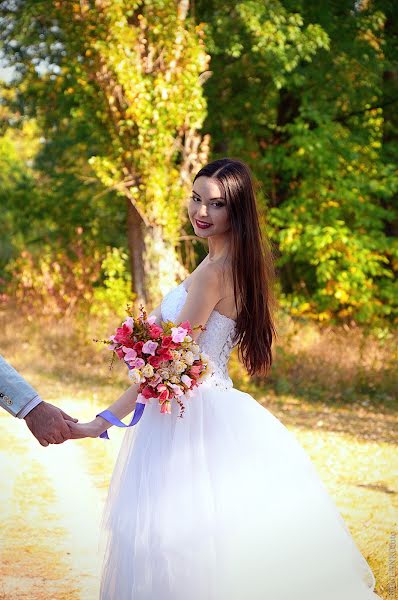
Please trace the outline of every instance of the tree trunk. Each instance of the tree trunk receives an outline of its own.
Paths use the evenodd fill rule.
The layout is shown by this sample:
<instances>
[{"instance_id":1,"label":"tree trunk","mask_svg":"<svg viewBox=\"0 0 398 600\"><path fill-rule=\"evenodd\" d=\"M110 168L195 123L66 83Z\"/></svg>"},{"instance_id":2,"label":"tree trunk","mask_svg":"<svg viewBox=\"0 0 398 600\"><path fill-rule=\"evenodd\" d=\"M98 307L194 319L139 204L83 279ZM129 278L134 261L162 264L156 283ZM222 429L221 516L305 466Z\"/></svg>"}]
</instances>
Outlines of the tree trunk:
<instances>
[{"instance_id":1,"label":"tree trunk","mask_svg":"<svg viewBox=\"0 0 398 600\"><path fill-rule=\"evenodd\" d=\"M128 243L132 283L132 291L135 296L136 309L142 303L148 312L158 304L169 289L176 285L176 280L183 280L189 273L179 260L176 248L166 240L161 226L146 227L138 212L129 199L127 199L127 215Z\"/></svg>"},{"instance_id":2,"label":"tree trunk","mask_svg":"<svg viewBox=\"0 0 398 600\"><path fill-rule=\"evenodd\" d=\"M156 225L148 228L144 237L145 249L143 259L145 278L145 286L148 299L153 306L159 303L165 294L174 286L185 278L189 273L185 267L181 264L175 247L164 237L162 226Z\"/></svg>"},{"instance_id":3,"label":"tree trunk","mask_svg":"<svg viewBox=\"0 0 398 600\"><path fill-rule=\"evenodd\" d=\"M147 298L145 288L145 276L143 262L143 258L145 250L144 235L144 224L141 217L132 202L127 197L127 235L130 260L130 266L132 285L132 292L136 295L136 299L138 303L146 304Z\"/></svg>"}]
</instances>

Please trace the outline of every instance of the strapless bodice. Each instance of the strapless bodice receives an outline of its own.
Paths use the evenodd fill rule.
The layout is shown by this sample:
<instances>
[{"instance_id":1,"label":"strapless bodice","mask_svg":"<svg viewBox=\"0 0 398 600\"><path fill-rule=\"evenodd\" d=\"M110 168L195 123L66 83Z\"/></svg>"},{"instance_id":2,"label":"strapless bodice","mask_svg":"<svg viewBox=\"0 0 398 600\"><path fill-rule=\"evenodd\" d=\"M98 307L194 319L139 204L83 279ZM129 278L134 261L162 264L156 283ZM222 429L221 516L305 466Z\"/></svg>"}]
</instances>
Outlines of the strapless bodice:
<instances>
[{"instance_id":1,"label":"strapless bodice","mask_svg":"<svg viewBox=\"0 0 398 600\"><path fill-rule=\"evenodd\" d=\"M206 324L206 330L201 333L196 340L201 349L209 358L213 372L204 383L208 383L224 389L230 389L234 384L228 374L227 365L232 350L234 346L233 339L236 327L236 322L232 319L218 312L217 310L213 310ZM188 292L182 283L172 289L162 298L161 307L162 319L175 321L185 302Z\"/></svg>"}]
</instances>

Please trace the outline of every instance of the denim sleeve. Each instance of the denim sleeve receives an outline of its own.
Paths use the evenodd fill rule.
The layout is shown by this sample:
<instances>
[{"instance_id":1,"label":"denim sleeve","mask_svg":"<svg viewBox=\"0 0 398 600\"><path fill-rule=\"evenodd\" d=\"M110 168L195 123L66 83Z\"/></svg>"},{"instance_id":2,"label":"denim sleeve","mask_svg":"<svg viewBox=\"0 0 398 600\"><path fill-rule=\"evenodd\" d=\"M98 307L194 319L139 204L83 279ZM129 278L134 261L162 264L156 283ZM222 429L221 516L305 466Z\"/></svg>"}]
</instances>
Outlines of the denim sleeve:
<instances>
[{"instance_id":1,"label":"denim sleeve","mask_svg":"<svg viewBox=\"0 0 398 600\"><path fill-rule=\"evenodd\" d=\"M0 355L0 407L8 411L11 415L16 416L34 397L38 396L37 391Z\"/></svg>"}]
</instances>

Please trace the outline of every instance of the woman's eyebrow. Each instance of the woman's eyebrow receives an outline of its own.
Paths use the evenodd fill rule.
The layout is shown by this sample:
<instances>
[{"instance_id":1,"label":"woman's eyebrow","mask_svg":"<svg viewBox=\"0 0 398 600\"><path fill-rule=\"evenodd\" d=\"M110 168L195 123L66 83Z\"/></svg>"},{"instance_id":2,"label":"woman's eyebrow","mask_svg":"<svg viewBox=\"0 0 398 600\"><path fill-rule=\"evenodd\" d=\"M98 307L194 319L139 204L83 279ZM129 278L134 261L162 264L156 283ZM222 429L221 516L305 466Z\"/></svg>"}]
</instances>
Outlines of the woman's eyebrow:
<instances>
[{"instance_id":1,"label":"woman's eyebrow","mask_svg":"<svg viewBox=\"0 0 398 600\"><path fill-rule=\"evenodd\" d=\"M225 200L224 198L220 197L215 197L217 198L213 198L209 200L209 201L221 199L221 200ZM196 195L200 198L202 197L198 194L198 193L193 190L192 189L192 193Z\"/></svg>"}]
</instances>

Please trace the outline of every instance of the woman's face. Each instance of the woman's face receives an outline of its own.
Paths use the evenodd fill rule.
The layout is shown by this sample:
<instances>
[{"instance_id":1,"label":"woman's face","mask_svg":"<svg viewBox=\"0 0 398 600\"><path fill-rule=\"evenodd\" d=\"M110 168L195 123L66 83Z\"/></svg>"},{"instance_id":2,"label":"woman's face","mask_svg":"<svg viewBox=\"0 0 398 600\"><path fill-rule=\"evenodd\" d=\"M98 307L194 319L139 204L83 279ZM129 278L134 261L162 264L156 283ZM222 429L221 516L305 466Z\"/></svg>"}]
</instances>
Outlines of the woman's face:
<instances>
[{"instance_id":1,"label":"woman's face","mask_svg":"<svg viewBox=\"0 0 398 600\"><path fill-rule=\"evenodd\" d=\"M226 200L221 197L222 193L215 178L200 176L195 181L192 190L192 194L189 201L188 210L188 214L196 235L206 238L215 235L226 233L230 228L230 222L226 205ZM210 224L209 226L201 227L201 221L203 225Z\"/></svg>"}]
</instances>

